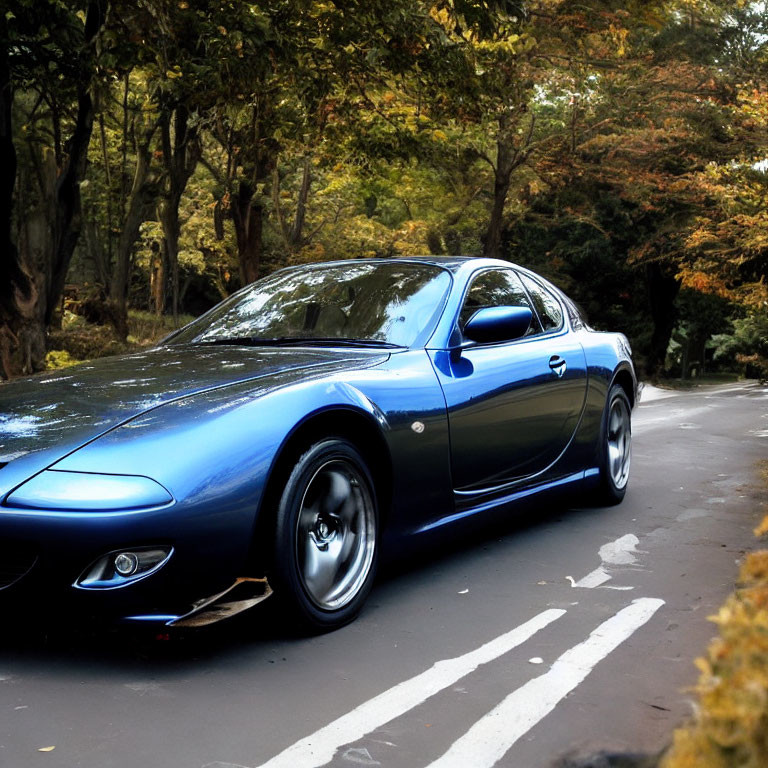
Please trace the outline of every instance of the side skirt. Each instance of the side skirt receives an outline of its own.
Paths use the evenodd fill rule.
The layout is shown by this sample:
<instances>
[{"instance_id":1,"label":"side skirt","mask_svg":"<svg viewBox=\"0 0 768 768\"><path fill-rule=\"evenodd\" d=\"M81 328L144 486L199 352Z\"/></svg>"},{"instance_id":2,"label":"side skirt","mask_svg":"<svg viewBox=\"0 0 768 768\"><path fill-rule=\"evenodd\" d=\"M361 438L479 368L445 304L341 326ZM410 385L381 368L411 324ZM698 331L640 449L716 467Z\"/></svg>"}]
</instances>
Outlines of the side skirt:
<instances>
[{"instance_id":1,"label":"side skirt","mask_svg":"<svg viewBox=\"0 0 768 768\"><path fill-rule=\"evenodd\" d=\"M566 490L569 486L584 485L586 480L594 482L594 478L599 474L599 469L591 468L584 471L580 471L567 476L532 486L502 495L495 495L490 499L487 493L478 492L477 497L471 499L467 497L466 492L454 495L457 511L417 529L414 533L425 533L484 512L509 506L517 502L541 493Z\"/></svg>"}]
</instances>

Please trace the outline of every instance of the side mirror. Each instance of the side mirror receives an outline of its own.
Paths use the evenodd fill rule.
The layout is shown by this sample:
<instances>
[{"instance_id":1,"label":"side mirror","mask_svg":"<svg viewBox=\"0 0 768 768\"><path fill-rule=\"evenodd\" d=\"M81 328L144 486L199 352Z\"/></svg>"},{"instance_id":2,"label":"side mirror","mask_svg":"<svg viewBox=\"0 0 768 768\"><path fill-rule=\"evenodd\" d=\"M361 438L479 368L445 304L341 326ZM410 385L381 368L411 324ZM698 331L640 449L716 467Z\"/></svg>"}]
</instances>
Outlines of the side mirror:
<instances>
[{"instance_id":1,"label":"side mirror","mask_svg":"<svg viewBox=\"0 0 768 768\"><path fill-rule=\"evenodd\" d=\"M488 343L509 341L523 337L529 329L532 319L532 313L529 308L518 306L499 306L479 309L468 320L463 330L464 337L469 340L480 343Z\"/></svg>"}]
</instances>

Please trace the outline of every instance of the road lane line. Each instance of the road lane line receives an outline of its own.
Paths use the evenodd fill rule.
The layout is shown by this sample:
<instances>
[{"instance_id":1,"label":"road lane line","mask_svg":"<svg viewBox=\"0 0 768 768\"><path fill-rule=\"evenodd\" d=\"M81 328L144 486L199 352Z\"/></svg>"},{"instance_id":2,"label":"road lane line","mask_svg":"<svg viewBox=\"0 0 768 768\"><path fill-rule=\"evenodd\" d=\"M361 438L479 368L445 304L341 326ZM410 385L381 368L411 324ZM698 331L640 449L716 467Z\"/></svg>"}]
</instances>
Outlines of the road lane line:
<instances>
[{"instance_id":1,"label":"road lane line","mask_svg":"<svg viewBox=\"0 0 768 768\"><path fill-rule=\"evenodd\" d=\"M530 681L514 691L495 708L477 722L428 768L491 768L503 757L516 741L548 714L563 698L583 681L597 664L648 621L664 603L662 599L644 598L637 600L597 627L586 640L563 653L546 673Z\"/></svg>"},{"instance_id":2,"label":"road lane line","mask_svg":"<svg viewBox=\"0 0 768 768\"><path fill-rule=\"evenodd\" d=\"M603 545L598 552L602 565L578 581L570 576L565 576L573 588L597 588L613 578L603 566L608 565L630 565L636 562L635 554L639 539L633 534L626 534L618 539ZM634 587L610 587L619 590L630 590Z\"/></svg>"},{"instance_id":3,"label":"road lane line","mask_svg":"<svg viewBox=\"0 0 768 768\"><path fill-rule=\"evenodd\" d=\"M468 653L452 659L438 661L424 672L391 688L363 704L307 737L297 742L263 764L258 768L319 768L332 760L339 747L357 741L370 732L407 712L488 662L492 661L520 645L567 612L561 609L548 609L523 624Z\"/></svg>"}]
</instances>

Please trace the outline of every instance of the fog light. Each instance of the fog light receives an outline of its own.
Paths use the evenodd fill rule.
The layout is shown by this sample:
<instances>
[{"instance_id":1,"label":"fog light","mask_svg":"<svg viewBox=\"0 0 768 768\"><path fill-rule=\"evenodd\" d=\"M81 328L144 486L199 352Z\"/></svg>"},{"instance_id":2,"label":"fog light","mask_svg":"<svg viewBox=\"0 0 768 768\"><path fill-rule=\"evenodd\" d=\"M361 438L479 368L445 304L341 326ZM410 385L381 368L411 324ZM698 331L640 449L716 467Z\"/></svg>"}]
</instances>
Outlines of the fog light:
<instances>
[{"instance_id":1,"label":"fog light","mask_svg":"<svg viewBox=\"0 0 768 768\"><path fill-rule=\"evenodd\" d=\"M123 552L116 555L114 563L115 569L119 575L126 577L130 576L137 572L139 564L139 558L137 554L132 552Z\"/></svg>"},{"instance_id":2,"label":"fog light","mask_svg":"<svg viewBox=\"0 0 768 768\"><path fill-rule=\"evenodd\" d=\"M74 586L86 589L106 589L125 586L152 574L161 568L171 557L173 550L169 545L150 548L141 548L128 551L119 551L102 556L81 574Z\"/></svg>"}]
</instances>

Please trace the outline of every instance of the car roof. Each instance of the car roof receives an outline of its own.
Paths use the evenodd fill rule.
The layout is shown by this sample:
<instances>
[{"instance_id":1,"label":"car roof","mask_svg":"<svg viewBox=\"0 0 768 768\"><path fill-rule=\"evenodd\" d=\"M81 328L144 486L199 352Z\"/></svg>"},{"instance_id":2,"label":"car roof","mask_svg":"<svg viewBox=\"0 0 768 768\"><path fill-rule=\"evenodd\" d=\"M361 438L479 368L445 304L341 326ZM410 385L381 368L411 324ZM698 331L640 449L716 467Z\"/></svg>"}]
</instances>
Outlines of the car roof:
<instances>
[{"instance_id":1,"label":"car roof","mask_svg":"<svg viewBox=\"0 0 768 768\"><path fill-rule=\"evenodd\" d=\"M455 273L470 264L477 268L494 266L501 267L519 266L507 261L483 257L467 256L402 256L400 257L390 257L358 258L311 263L306 263L283 268L287 270L306 268L322 268L328 266L345 265L351 262L358 263L385 264L418 263L441 267Z\"/></svg>"}]
</instances>

